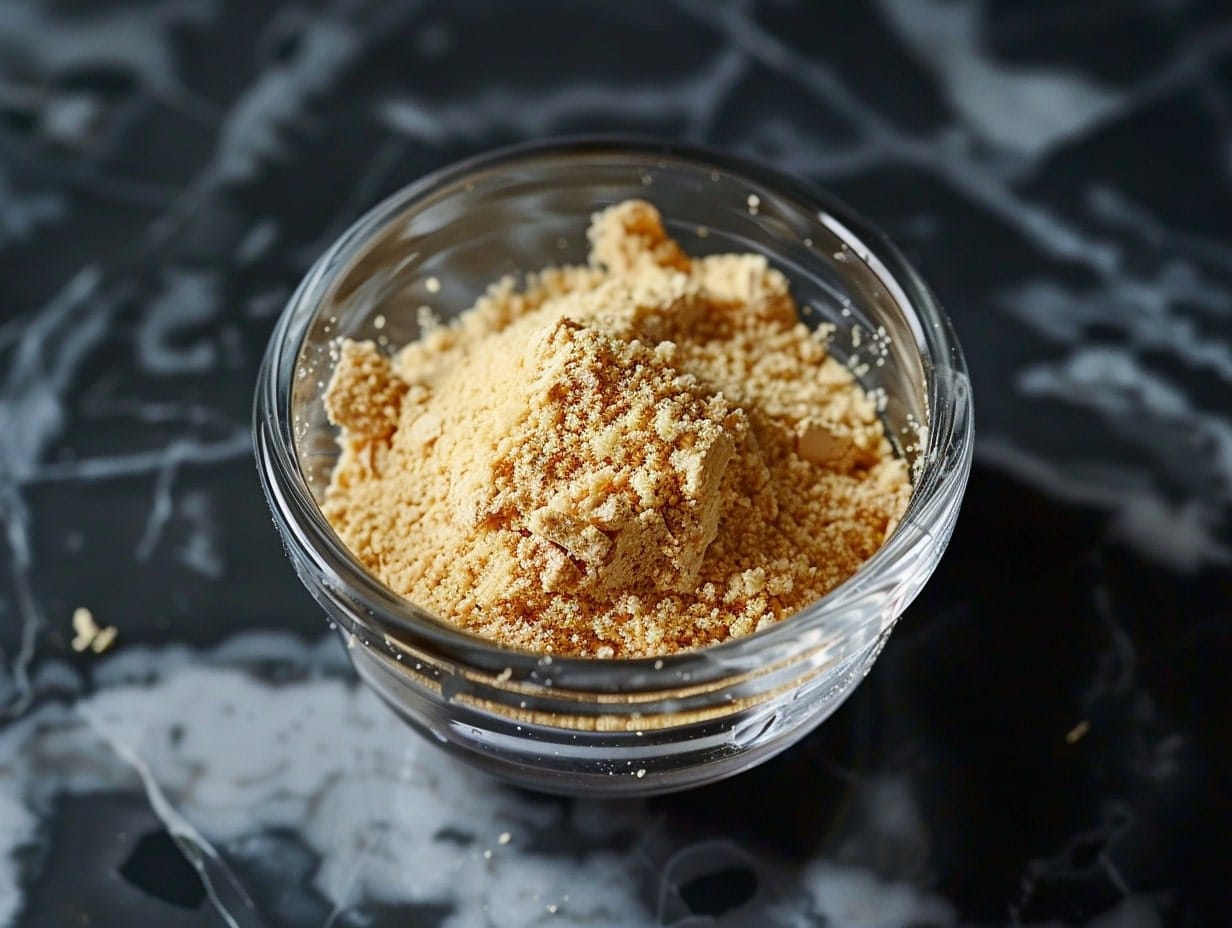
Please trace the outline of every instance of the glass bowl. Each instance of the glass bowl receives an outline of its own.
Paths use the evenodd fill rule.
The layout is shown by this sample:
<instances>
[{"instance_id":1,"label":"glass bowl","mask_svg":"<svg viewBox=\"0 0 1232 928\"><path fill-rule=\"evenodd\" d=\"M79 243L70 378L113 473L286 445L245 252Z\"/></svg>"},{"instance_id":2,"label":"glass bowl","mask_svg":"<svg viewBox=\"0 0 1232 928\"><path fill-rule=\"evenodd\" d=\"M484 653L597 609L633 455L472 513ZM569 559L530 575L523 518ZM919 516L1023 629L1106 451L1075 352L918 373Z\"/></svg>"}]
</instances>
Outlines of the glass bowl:
<instances>
[{"instance_id":1,"label":"glass bowl","mask_svg":"<svg viewBox=\"0 0 1232 928\"><path fill-rule=\"evenodd\" d=\"M348 229L309 271L276 325L257 384L254 429L259 470L273 514L296 572L343 636L358 674L410 725L473 764L515 784L546 792L599 795L643 795L687 788L738 773L788 748L834 711L867 673L896 621L932 573L950 537L970 470L973 443L970 380L949 322L914 271L880 232L827 195L765 167L715 152L641 142L582 139L501 150L433 173L391 196ZM339 449L321 399L332 369L331 342L339 337L374 340L392 350L418 337L425 305L444 320L456 316L503 274L586 260L586 229L592 213L631 196L653 201L687 253L760 252L788 277L806 323L835 325L831 349L881 401L886 430L911 465L914 488L906 514L884 546L843 585L785 621L758 633L701 650L653 659L575 659L518 651L472 636L405 601L367 572L337 537L318 509Z\"/></svg>"}]
</instances>

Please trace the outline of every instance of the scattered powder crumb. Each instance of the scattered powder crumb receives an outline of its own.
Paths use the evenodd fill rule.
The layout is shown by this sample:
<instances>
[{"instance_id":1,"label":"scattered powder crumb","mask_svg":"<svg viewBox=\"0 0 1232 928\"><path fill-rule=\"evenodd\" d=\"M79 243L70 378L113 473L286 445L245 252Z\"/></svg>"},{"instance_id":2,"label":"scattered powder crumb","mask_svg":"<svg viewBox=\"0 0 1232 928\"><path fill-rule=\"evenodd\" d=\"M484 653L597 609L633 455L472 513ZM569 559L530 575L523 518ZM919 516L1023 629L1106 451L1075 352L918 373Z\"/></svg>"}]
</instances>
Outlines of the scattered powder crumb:
<instances>
[{"instance_id":1,"label":"scattered powder crumb","mask_svg":"<svg viewBox=\"0 0 1232 928\"><path fill-rule=\"evenodd\" d=\"M1091 724L1089 720L1082 720L1066 733L1065 739L1067 743L1072 745L1076 743L1088 734L1091 728Z\"/></svg>"},{"instance_id":2,"label":"scattered powder crumb","mask_svg":"<svg viewBox=\"0 0 1232 928\"><path fill-rule=\"evenodd\" d=\"M79 652L90 650L96 654L104 653L113 645L119 632L115 626L99 626L91 610L85 607L78 607L74 612L71 620L75 635L71 642L73 650Z\"/></svg>"},{"instance_id":3,"label":"scattered powder crumb","mask_svg":"<svg viewBox=\"0 0 1232 928\"><path fill-rule=\"evenodd\" d=\"M742 637L788 617L841 583L878 549L905 508L910 492L908 471L885 437L875 404L799 318L785 277L756 254L730 254L691 258L666 234L654 206L634 199L594 216L589 265L542 269L519 290L511 278L495 282L473 308L387 358L371 343L343 342L325 400L330 420L341 428L342 451L323 505L325 515L360 561L394 591L462 628L507 646L557 654L611 658L657 656Z\"/></svg>"},{"instance_id":4,"label":"scattered powder crumb","mask_svg":"<svg viewBox=\"0 0 1232 928\"><path fill-rule=\"evenodd\" d=\"M507 845L512 841L512 836L510 832L502 832L498 838L498 843L501 845Z\"/></svg>"}]
</instances>

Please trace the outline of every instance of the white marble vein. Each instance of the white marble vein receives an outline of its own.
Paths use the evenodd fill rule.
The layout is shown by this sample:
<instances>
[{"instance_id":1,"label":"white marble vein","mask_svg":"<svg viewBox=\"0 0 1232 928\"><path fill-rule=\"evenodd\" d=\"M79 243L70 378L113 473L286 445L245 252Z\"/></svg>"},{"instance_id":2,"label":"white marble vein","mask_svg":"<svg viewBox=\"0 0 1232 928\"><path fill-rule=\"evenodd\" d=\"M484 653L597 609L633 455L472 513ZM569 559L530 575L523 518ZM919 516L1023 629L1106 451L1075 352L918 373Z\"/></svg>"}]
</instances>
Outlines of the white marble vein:
<instances>
[{"instance_id":1,"label":"white marble vein","mask_svg":"<svg viewBox=\"0 0 1232 928\"><path fill-rule=\"evenodd\" d=\"M982 21L980 4L970 0L881 0L879 5L891 26L939 79L958 116L984 141L1028 158L1039 158L1070 138L1084 134L1114 114L1123 102L1120 95L1102 88L1079 75L1055 69L1012 68L993 60L985 51L980 32Z\"/></svg>"},{"instance_id":2,"label":"white marble vein","mask_svg":"<svg viewBox=\"0 0 1232 928\"><path fill-rule=\"evenodd\" d=\"M597 850L565 855L536 849L543 836L559 829L601 835L654 830L656 820L641 803L533 803L454 762L408 730L369 691L335 675L337 644L308 647L290 636L248 635L208 653L132 648L98 664L91 691L70 704L46 703L0 732L0 914L10 919L21 902L13 853L40 838L38 822L56 796L138 788L211 886L215 901L237 926L255 924L241 874L225 864L227 846L275 828L291 829L321 858L312 886L340 911L361 901L442 903L453 908L446 925L646 925L653 901L639 894L637 851ZM760 925L792 925L817 917L829 924L883 927L954 923L954 909L942 899L910 884L890 881L857 865L818 858L789 880L745 851L764 882ZM294 673L292 681L271 685L251 673L255 662L273 659ZM697 854L704 873L706 850L685 845L676 854ZM441 833L473 836L473 840L441 840ZM920 828L918 813L907 811L905 822Z\"/></svg>"},{"instance_id":3,"label":"white marble vein","mask_svg":"<svg viewBox=\"0 0 1232 928\"><path fill-rule=\"evenodd\" d=\"M154 498L146 533L137 548L137 556L147 556L169 514L171 486L179 467L233 458L249 452L251 444L247 423L230 422L222 438L208 435L216 430L218 415L207 416L203 436L192 422L186 434L144 451L58 461L50 466L44 459L49 448L64 435L74 413L77 372L107 336L119 305L133 292L133 286L122 280L107 280L98 268L88 267L77 273L47 305L19 319L7 351L7 375L0 385L0 434L21 436L21 440L0 442L0 518L3 522L16 608L22 628L17 654L4 657L8 667L0 679L0 696L5 714L19 713L30 703L29 666L35 655L37 639L46 621L30 580L32 515L22 490L33 483L87 480L93 481L155 473ZM156 350L167 333L184 324L185 311L193 322L206 318L191 300L158 301L145 317L146 337L139 333L135 341L157 360L163 359ZM154 403L142 414L155 421L168 410L165 404Z\"/></svg>"},{"instance_id":4,"label":"white marble vein","mask_svg":"<svg viewBox=\"0 0 1232 928\"><path fill-rule=\"evenodd\" d=\"M219 291L221 280L216 272L172 268L165 272L160 291L147 301L142 319L136 330L137 361L144 370L157 375L200 373L213 367L217 360L217 347L209 340L199 339L185 346L180 334L197 329L216 318L221 309Z\"/></svg>"},{"instance_id":5,"label":"white marble vein","mask_svg":"<svg viewBox=\"0 0 1232 928\"><path fill-rule=\"evenodd\" d=\"M168 33L170 29L185 24L200 24L216 15L216 4L210 0L173 0L148 9L134 5L101 7L87 15L57 15L47 4L29 0L11 0L0 18L0 48L22 56L37 71L43 73L62 73L87 65L106 64L136 75L150 88L166 87L177 71L176 58Z\"/></svg>"},{"instance_id":6,"label":"white marble vein","mask_svg":"<svg viewBox=\"0 0 1232 928\"><path fill-rule=\"evenodd\" d=\"M442 102L400 94L378 104L377 115L389 129L431 146L474 142L501 130L514 129L531 138L546 136L576 117L602 118L618 121L643 119L656 122L673 119L682 121L689 137L703 137L715 118L715 111L722 105L725 91L740 80L748 63L735 51L720 52L703 69L682 75L679 80L616 85L598 82L571 82L533 91L493 85L456 101Z\"/></svg>"},{"instance_id":7,"label":"white marble vein","mask_svg":"<svg viewBox=\"0 0 1232 928\"><path fill-rule=\"evenodd\" d=\"M122 276L112 280L98 267L85 267L47 304L17 322L8 351L7 377L0 386L0 430L24 440L0 443L0 515L4 520L17 607L22 624L21 644L0 681L0 696L7 712L18 712L29 703L29 671L44 616L28 580L30 515L21 488L31 482L96 481L153 473L155 480L147 526L134 554L149 557L174 506L171 497L176 472L186 464L207 464L247 454L251 446L247 422L235 422L223 437L203 436L193 430L145 450L48 463L44 452L63 435L69 419L68 401L78 370L100 343L119 304L135 290ZM328 11L305 28L301 52L292 62L272 68L239 95L220 127L218 142L212 157L137 244L137 254L152 255L168 241L205 194L218 185L248 178L259 164L276 154L281 127L301 116L305 103L337 77L359 47L347 20ZM105 64L134 75L151 93L169 94L178 87L167 32L171 27L212 15L212 3L172 3L153 18L130 8L52 24L42 6L25 2L0 10L0 47L20 46L47 78L74 66ZM217 282L210 274L173 270L166 276L164 293L148 299L134 338L139 363L154 374L200 373L217 362L217 349L209 340L174 348L169 341L182 330L210 322L218 311ZM200 547L187 551L190 565L217 573L219 560Z\"/></svg>"},{"instance_id":8,"label":"white marble vein","mask_svg":"<svg viewBox=\"0 0 1232 928\"><path fill-rule=\"evenodd\" d=\"M1155 461L1154 471L1165 475L1170 485L1182 491L1172 496L1142 468L1119 468L1129 479L1119 481L1109 478L1117 469L1069 467L1068 475L1071 482L1091 481L1097 485L1086 496L1093 502L1101 490L1114 492L1116 513L1111 530L1140 550L1150 551L1155 559L1182 570L1195 570L1207 564L1228 563L1232 550L1219 540L1232 504L1232 425L1224 410L1212 412L1197 408L1175 384L1140 364L1130 351L1114 348L1078 348L1061 363L1039 363L1020 373L1018 385L1027 396L1048 398L1095 412L1115 437L1137 449L1141 459ZM1117 483L1128 484L1121 494Z\"/></svg>"},{"instance_id":9,"label":"white marble vein","mask_svg":"<svg viewBox=\"0 0 1232 928\"><path fill-rule=\"evenodd\" d=\"M286 147L280 135L304 117L306 106L312 97L331 85L363 45L354 27L342 20L322 17L312 21L302 32L300 51L291 61L268 69L234 101L223 121L210 170L218 182L234 182L254 178L264 162L286 155Z\"/></svg>"},{"instance_id":10,"label":"white marble vein","mask_svg":"<svg viewBox=\"0 0 1232 928\"><path fill-rule=\"evenodd\" d=\"M21 712L30 702L29 667L35 655L36 637L44 622L42 612L31 585L32 549L30 538L31 513L19 489L36 471L44 451L62 430L66 414L65 401L74 374L81 361L102 338L116 301L98 294L101 277L95 269L87 268L71 280L60 294L39 313L29 317L9 351L8 375L0 385L0 434L23 437L21 441L0 442L0 518L4 526L15 605L21 624L20 644L0 680L0 714Z\"/></svg>"},{"instance_id":11,"label":"white marble vein","mask_svg":"<svg viewBox=\"0 0 1232 928\"><path fill-rule=\"evenodd\" d=\"M32 238L41 226L54 223L63 219L69 209L65 198L57 192L20 189L15 187L4 168L0 165L0 249L11 243L26 241Z\"/></svg>"},{"instance_id":12,"label":"white marble vein","mask_svg":"<svg viewBox=\"0 0 1232 928\"><path fill-rule=\"evenodd\" d=\"M199 875L209 897L230 928L240 928L251 923L251 919L238 917L236 911L255 910L253 901L227 866L218 852L176 808L168 798L148 764L132 746L113 732L106 721L97 716L91 708L80 705L77 710L91 731L126 764L137 774L152 811L162 823ZM228 904L228 897L235 897L237 904Z\"/></svg>"}]
</instances>

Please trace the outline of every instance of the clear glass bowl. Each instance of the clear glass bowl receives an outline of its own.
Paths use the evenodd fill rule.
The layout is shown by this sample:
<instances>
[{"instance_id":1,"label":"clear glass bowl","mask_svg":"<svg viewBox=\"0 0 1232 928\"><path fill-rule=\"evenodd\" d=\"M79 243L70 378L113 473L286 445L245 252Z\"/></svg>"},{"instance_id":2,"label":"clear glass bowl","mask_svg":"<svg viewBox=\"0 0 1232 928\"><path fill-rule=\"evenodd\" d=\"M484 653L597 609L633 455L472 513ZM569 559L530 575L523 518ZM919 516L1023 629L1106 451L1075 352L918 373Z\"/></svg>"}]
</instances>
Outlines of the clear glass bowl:
<instances>
[{"instance_id":1,"label":"clear glass bowl","mask_svg":"<svg viewBox=\"0 0 1232 928\"><path fill-rule=\"evenodd\" d=\"M792 745L836 709L868 671L897 619L933 572L951 535L969 473L972 453L972 407L968 374L950 324L915 272L880 233L845 207L811 187L754 163L703 150L587 138L503 150L434 173L396 193L357 222L321 257L294 294L275 328L256 386L255 435L259 470L275 520L297 573L345 638L357 672L412 726L470 762L512 783L547 792L611 795L657 794L710 782L751 767ZM365 571L336 536L318 508L339 450L321 401L331 370L330 342L341 335L398 347L418 337L421 305L448 319L466 308L503 274L586 260L585 230L592 212L631 196L651 200L688 253L760 252L788 276L806 322L837 326L831 350L851 366L867 389L884 391L884 422L913 469L914 489L907 513L884 547L843 585L788 620L746 638L660 659L568 659L512 650L462 632L400 598ZM882 346L878 363L869 340Z\"/></svg>"}]
</instances>

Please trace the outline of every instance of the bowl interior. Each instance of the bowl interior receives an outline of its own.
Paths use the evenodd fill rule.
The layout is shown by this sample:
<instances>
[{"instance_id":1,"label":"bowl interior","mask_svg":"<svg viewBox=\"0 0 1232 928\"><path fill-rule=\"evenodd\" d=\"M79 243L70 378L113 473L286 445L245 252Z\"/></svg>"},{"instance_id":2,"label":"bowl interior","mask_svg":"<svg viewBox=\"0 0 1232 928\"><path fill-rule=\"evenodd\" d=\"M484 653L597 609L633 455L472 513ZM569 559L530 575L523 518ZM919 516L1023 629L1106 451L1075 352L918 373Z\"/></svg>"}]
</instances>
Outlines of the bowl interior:
<instances>
[{"instance_id":1,"label":"bowl interior","mask_svg":"<svg viewBox=\"0 0 1232 928\"><path fill-rule=\"evenodd\" d=\"M550 265L585 263L587 252L586 230L592 213L629 197L647 199L660 210L668 230L688 253L756 252L788 276L804 322L811 326L833 325L831 350L879 402L889 437L918 473L925 445L923 428L929 420L924 341L919 320L903 308L909 305L854 231L830 213L811 208L778 187L741 172L652 152L576 152L525 157L522 161L460 174L450 181L421 184L385 203L359 223L325 260L330 281L310 320L297 357L291 407L294 448L303 478L319 504L339 452L335 429L327 420L321 396L332 372L336 338L371 339L391 351L419 337L426 322L452 319L472 305L488 286L506 275L520 276Z\"/></svg>"}]
</instances>

